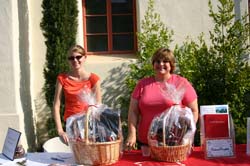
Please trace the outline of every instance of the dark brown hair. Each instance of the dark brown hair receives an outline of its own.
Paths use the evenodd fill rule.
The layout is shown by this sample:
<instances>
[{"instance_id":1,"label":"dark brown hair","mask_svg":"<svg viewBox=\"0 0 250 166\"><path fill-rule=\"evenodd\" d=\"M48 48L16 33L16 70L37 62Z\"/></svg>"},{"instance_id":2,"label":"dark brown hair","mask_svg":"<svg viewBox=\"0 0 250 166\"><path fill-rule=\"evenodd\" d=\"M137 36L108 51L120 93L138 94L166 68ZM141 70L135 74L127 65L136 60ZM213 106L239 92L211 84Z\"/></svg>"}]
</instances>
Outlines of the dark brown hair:
<instances>
[{"instance_id":1,"label":"dark brown hair","mask_svg":"<svg viewBox=\"0 0 250 166\"><path fill-rule=\"evenodd\" d=\"M175 69L175 58L173 53L170 49L166 48L160 48L158 49L157 49L153 55L151 60L152 62L153 65L156 61L160 60L167 61L171 62L170 63L171 69L170 73L173 73Z\"/></svg>"}]
</instances>

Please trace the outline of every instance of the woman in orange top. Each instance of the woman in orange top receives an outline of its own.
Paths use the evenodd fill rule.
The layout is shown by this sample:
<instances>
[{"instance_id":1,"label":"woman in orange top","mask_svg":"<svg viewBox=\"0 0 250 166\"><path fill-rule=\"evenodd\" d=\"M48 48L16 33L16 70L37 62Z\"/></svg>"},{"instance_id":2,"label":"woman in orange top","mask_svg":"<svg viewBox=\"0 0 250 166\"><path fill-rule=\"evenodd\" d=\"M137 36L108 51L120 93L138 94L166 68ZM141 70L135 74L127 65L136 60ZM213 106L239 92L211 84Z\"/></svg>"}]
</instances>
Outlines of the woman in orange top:
<instances>
[{"instance_id":1,"label":"woman in orange top","mask_svg":"<svg viewBox=\"0 0 250 166\"><path fill-rule=\"evenodd\" d=\"M79 96L82 92L84 90L88 89L95 94L95 98L96 104L101 104L101 97L100 80L99 76L93 73L87 72L84 67L84 63L87 57L84 48L79 45L74 45L69 51L68 55L68 59L71 69L68 73L62 73L58 75L57 80L55 93L53 107L54 117L56 125L56 129L58 134L63 141L68 145L69 140L67 135L62 126L60 113L60 109L62 93L64 94L65 106L64 120L65 122L69 116L82 112L87 111L88 107L88 103L84 102Z\"/></svg>"}]
</instances>

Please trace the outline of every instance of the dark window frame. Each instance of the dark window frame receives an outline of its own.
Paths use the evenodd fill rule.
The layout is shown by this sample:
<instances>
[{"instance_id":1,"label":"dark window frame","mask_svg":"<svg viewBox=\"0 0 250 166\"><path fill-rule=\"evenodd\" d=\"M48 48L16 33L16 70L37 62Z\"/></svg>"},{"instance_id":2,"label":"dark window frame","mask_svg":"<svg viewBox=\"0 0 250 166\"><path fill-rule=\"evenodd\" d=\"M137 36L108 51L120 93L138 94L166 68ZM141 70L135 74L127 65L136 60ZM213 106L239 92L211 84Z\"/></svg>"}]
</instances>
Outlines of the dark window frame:
<instances>
[{"instance_id":1,"label":"dark window frame","mask_svg":"<svg viewBox=\"0 0 250 166\"><path fill-rule=\"evenodd\" d=\"M107 13L103 15L106 16L107 14L107 33L103 33L103 35L107 35L108 39L108 46L107 51L104 51L92 52L88 50L88 45L87 40L88 40L87 36L96 35L101 35L101 33L96 34L94 33L87 33L87 26L86 21L87 23L87 17L97 17L97 15L89 15L86 14L86 5L85 1L87 0L82 0L82 8L83 28L83 32L84 46L88 55L96 54L94 55L103 54L129 54L133 53L134 54L137 50L137 39L136 35L137 31L136 10L136 0L133 0L133 11L132 13L116 14L112 14L111 11L111 1L113 0L106 0L106 7ZM113 36L115 35L119 35L128 34L130 33L123 33L125 32L118 33L120 32L112 33L112 16L120 16L118 15L124 16L128 15L132 15L133 21L133 33L132 31L133 37L133 50L112 50L113 48ZM100 15L98 15L98 16L102 16Z\"/></svg>"}]
</instances>

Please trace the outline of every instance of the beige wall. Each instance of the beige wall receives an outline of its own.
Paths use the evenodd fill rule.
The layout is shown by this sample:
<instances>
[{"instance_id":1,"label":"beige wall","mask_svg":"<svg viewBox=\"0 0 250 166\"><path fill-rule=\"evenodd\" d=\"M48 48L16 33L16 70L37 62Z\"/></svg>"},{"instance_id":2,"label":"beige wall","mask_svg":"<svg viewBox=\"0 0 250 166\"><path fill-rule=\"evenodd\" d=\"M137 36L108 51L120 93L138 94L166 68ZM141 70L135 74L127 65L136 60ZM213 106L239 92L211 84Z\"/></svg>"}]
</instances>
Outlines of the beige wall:
<instances>
[{"instance_id":1,"label":"beige wall","mask_svg":"<svg viewBox=\"0 0 250 166\"><path fill-rule=\"evenodd\" d=\"M33 119L36 137L35 138L37 142L37 146L40 147L40 142L44 142L47 138L46 119L50 114L46 107L46 103L44 99L44 95L42 89L44 83L43 70L45 61L46 51L45 40L40 27L42 16L41 8L42 0L28 0L29 12L29 30L30 34L29 38L30 44L29 50L30 70L30 77L31 99L31 110L33 114Z\"/></svg>"},{"instance_id":2,"label":"beige wall","mask_svg":"<svg viewBox=\"0 0 250 166\"><path fill-rule=\"evenodd\" d=\"M34 147L38 142L38 146L47 139L47 133L45 123L50 114L47 110L42 89L44 83L43 72L46 50L40 24L42 16L41 7L42 0L0 0L0 71L2 74L2 79L0 79L0 147L1 150L8 127L12 127L22 132L21 143L26 147ZM169 28L174 30L173 42L171 46L173 49L176 44L181 44L188 35L195 39L203 31L208 38L208 31L212 28L212 23L208 15L207 1L195 0L182 1L170 0L165 1L161 0L155 0L155 6L156 12L161 14L161 19ZM88 57L86 66L87 70L94 72L101 76L104 103L110 105L122 92L121 87L128 69L127 65L135 60L135 55L116 55L94 56ZM140 30L140 23L147 8L147 0L137 0L137 14L138 30ZM247 0L241 0L236 3L236 10L238 15L242 15L247 8ZM82 18L80 13L77 42L83 45L83 41ZM80 12L81 12L81 0L78 1ZM211 0L215 3L217 0Z\"/></svg>"},{"instance_id":3,"label":"beige wall","mask_svg":"<svg viewBox=\"0 0 250 166\"><path fill-rule=\"evenodd\" d=\"M20 131L24 134L23 111L21 106L20 97L20 70L19 47L19 42L18 44L19 36L19 29L18 24L19 26L18 13L18 5L16 0L0 0L0 61L0 70L1 74L0 85L0 142L0 149L2 149L2 146L9 126L10 127ZM26 145L26 140L25 136L21 137L21 141Z\"/></svg>"}]
</instances>

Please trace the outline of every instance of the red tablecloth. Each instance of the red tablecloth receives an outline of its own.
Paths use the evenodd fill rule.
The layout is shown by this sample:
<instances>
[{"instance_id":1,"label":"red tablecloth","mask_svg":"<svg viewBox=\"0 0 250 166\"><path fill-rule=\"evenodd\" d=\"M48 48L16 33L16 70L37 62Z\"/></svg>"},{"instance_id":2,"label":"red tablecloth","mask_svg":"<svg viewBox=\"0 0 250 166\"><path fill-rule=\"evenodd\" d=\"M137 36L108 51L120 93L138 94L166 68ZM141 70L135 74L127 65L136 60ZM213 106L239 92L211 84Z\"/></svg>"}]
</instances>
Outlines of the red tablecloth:
<instances>
[{"instance_id":1,"label":"red tablecloth","mask_svg":"<svg viewBox=\"0 0 250 166\"><path fill-rule=\"evenodd\" d=\"M200 147L195 147L192 152L190 156L184 161L180 163L172 163L155 161L153 160L149 157L143 157L141 153L141 151L125 151L123 155L119 161L116 163L112 165L117 166L133 166L137 165L144 166L163 166L167 165L176 166L180 165L185 166L226 166L224 165L231 166L250 166L250 156L246 156L246 145L237 145L236 148L236 157L217 158L209 159L205 159L204 154Z\"/></svg>"}]
</instances>

